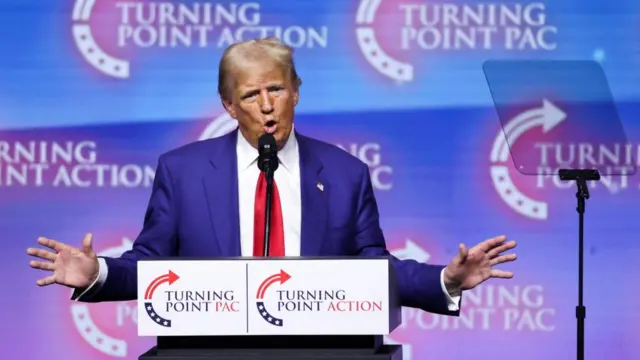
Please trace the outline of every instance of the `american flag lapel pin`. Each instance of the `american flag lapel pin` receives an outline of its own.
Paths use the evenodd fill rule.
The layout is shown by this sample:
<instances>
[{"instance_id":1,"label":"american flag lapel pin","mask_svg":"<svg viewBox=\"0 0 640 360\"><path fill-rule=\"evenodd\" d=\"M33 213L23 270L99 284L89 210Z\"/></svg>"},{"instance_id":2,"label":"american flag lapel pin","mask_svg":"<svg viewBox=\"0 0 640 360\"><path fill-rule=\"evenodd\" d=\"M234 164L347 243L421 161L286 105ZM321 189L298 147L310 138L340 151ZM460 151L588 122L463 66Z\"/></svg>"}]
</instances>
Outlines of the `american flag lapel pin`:
<instances>
[{"instance_id":1,"label":"american flag lapel pin","mask_svg":"<svg viewBox=\"0 0 640 360\"><path fill-rule=\"evenodd\" d=\"M323 192L324 190L324 185L322 183L318 182L317 185L318 189Z\"/></svg>"}]
</instances>

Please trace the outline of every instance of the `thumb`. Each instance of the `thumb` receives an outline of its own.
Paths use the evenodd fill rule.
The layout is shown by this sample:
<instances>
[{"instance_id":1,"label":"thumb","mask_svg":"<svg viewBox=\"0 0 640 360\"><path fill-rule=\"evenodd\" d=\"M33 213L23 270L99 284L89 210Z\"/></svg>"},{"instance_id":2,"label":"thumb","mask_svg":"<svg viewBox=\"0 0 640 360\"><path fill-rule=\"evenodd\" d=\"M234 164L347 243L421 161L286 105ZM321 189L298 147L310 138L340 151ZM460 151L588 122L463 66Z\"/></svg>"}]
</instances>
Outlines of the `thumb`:
<instances>
[{"instance_id":1,"label":"thumb","mask_svg":"<svg viewBox=\"0 0 640 360\"><path fill-rule=\"evenodd\" d=\"M82 242L83 251L88 254L93 254L92 243L92 235L91 233L87 233L84 237L83 241Z\"/></svg>"},{"instance_id":2,"label":"thumb","mask_svg":"<svg viewBox=\"0 0 640 360\"><path fill-rule=\"evenodd\" d=\"M467 258L468 254L468 250L465 245L461 243L460 245L459 243L459 249L457 257L459 261L461 264L465 262Z\"/></svg>"}]
</instances>

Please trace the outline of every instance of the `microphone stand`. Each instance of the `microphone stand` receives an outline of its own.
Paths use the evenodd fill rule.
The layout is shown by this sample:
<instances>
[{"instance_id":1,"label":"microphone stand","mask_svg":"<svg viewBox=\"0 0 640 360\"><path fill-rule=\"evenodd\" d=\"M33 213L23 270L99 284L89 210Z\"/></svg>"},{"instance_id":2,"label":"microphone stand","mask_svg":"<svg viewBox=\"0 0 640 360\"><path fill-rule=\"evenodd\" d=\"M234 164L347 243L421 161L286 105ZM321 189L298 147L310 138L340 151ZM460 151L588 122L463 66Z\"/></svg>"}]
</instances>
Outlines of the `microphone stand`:
<instances>
[{"instance_id":1,"label":"microphone stand","mask_svg":"<svg viewBox=\"0 0 640 360\"><path fill-rule=\"evenodd\" d=\"M268 160L268 164L269 164L265 170L266 186L265 222L264 241L264 247L263 254L265 257L269 257L270 237L270 222L271 216L272 198L273 180L274 172L273 161L278 161L277 158Z\"/></svg>"},{"instance_id":2,"label":"microphone stand","mask_svg":"<svg viewBox=\"0 0 640 360\"><path fill-rule=\"evenodd\" d=\"M560 179L566 181L576 181L577 187L576 197L577 199L577 211L579 215L579 226L578 233L579 246L578 283L578 304L576 308L577 330L577 360L584 360L584 329L586 314L586 308L583 304L583 252L584 224L585 200L590 198L587 181L596 181L601 179L598 170L582 169L561 169L559 172Z\"/></svg>"}]
</instances>

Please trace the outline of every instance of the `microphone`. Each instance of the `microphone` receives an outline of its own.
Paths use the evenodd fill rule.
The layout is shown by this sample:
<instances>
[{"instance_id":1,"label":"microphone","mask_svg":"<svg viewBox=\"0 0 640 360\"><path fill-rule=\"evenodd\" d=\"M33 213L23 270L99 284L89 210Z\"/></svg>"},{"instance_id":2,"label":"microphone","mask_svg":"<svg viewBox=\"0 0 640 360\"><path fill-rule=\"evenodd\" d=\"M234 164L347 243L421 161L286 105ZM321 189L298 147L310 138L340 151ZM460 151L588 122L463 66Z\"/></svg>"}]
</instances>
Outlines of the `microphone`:
<instances>
[{"instance_id":1,"label":"microphone","mask_svg":"<svg viewBox=\"0 0 640 360\"><path fill-rule=\"evenodd\" d=\"M266 183L265 226L264 231L263 250L263 254L265 257L269 257L270 235L270 230L271 208L272 201L273 175L279 164L277 153L277 147L275 139L272 134L266 133L259 138L258 149L259 153L258 166L261 171L265 173Z\"/></svg>"},{"instance_id":2,"label":"microphone","mask_svg":"<svg viewBox=\"0 0 640 360\"><path fill-rule=\"evenodd\" d=\"M267 179L269 176L273 177L273 172L277 169L279 164L277 156L277 147L275 139L272 134L264 133L259 139L258 147L259 155L258 162L258 166L260 170L266 173Z\"/></svg>"}]
</instances>

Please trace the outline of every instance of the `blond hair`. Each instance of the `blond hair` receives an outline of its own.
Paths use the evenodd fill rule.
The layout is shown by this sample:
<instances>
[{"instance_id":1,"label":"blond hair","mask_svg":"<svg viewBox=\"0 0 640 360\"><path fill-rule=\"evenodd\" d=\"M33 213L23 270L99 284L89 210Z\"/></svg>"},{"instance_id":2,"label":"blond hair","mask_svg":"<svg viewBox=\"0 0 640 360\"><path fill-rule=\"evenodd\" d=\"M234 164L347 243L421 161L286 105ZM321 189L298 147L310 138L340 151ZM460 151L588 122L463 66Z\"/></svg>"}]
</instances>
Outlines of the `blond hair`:
<instances>
[{"instance_id":1,"label":"blond hair","mask_svg":"<svg viewBox=\"0 0 640 360\"><path fill-rule=\"evenodd\" d=\"M223 99L230 99L234 84L232 72L233 68L248 62L262 62L266 60L273 61L284 70L296 90L299 88L302 82L296 71L295 64L293 58L293 48L280 42L278 38L272 37L266 38L254 39L232 44L225 50L219 64L218 87L218 92Z\"/></svg>"}]
</instances>

